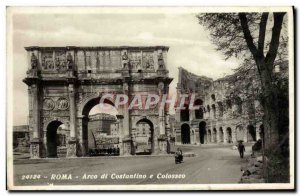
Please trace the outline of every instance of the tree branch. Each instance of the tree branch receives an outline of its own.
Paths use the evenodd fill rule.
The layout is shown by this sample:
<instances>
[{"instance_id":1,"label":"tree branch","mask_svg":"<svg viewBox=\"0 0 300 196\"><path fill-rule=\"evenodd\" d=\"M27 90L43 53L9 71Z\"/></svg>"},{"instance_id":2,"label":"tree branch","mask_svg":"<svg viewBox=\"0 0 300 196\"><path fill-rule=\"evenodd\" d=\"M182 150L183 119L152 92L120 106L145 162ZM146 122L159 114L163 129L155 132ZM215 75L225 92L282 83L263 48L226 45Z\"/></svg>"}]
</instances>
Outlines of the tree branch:
<instances>
[{"instance_id":1,"label":"tree branch","mask_svg":"<svg viewBox=\"0 0 300 196\"><path fill-rule=\"evenodd\" d=\"M248 21L245 13L239 13L238 16L239 14L240 23L241 21L241 26L243 31L244 37L246 41L248 48L249 46L250 51L252 54L255 60L257 60L258 56L258 52L256 47L253 42L253 38L250 32L248 24Z\"/></svg>"},{"instance_id":2,"label":"tree branch","mask_svg":"<svg viewBox=\"0 0 300 196\"><path fill-rule=\"evenodd\" d=\"M259 26L260 27L259 30L258 47L258 52L263 55L264 55L264 50L263 52L265 39L266 27L268 16L269 13L265 12L263 14L262 12L261 20Z\"/></svg>"},{"instance_id":3,"label":"tree branch","mask_svg":"<svg viewBox=\"0 0 300 196\"><path fill-rule=\"evenodd\" d=\"M272 36L268 52L265 59L265 64L266 62L268 66L273 66L277 53L279 44L280 33L282 28L283 18L286 13L280 13L276 12L278 13L273 13L274 19L274 24L272 30ZM273 67L269 67L270 70L273 70Z\"/></svg>"}]
</instances>

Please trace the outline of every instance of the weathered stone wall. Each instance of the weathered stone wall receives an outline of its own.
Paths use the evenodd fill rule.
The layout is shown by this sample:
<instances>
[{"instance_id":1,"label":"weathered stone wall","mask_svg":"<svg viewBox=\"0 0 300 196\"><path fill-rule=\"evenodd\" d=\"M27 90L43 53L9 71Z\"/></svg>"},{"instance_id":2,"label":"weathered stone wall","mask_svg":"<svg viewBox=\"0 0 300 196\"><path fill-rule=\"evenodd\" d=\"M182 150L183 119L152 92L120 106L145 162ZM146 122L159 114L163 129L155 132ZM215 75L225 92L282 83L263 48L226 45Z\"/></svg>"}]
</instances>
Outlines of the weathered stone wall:
<instances>
[{"instance_id":1,"label":"weathered stone wall","mask_svg":"<svg viewBox=\"0 0 300 196\"><path fill-rule=\"evenodd\" d=\"M69 131L70 135L67 148L67 156L71 157L78 156L86 156L88 153L88 137L87 133L88 121L88 114L92 107L99 103L100 98L106 93L125 94L129 96L139 94L145 94L154 93L159 95L168 93L168 87L172 79L168 77L167 62L167 57L168 47L162 46L157 46L153 47L26 47L28 54L28 67L27 76L23 81L28 85L29 101L29 129L32 133L31 144L31 158L47 157L47 145L52 142L47 135L50 132L55 132L59 124L64 124ZM128 155L133 154L134 145L132 132L135 128L136 124L139 120L146 119L154 125L154 139L155 147L152 153L164 153L166 140L166 118L168 118L167 111L160 111L156 109L145 111L136 110L128 111L127 106L118 107L118 119L121 155ZM109 104L113 105L113 100L106 99Z\"/></svg>"},{"instance_id":2,"label":"weathered stone wall","mask_svg":"<svg viewBox=\"0 0 300 196\"><path fill-rule=\"evenodd\" d=\"M197 102L200 106L200 110L176 110L176 123L175 127L176 133L176 143L180 144L185 140L189 143L193 144L220 143L234 143L240 140L247 142L255 141L261 137L259 133L262 126L262 110L258 100L258 96L257 89L259 85L257 81L255 70L250 70L248 74L241 76L237 73L214 81L211 79L204 76L197 76L180 67L179 72L179 82L177 86L177 95L191 93L195 93ZM184 139L181 137L186 134L189 135L190 139ZM183 113L185 113L190 117L183 119L182 117ZM189 131L186 125L185 124L189 125Z\"/></svg>"}]
</instances>

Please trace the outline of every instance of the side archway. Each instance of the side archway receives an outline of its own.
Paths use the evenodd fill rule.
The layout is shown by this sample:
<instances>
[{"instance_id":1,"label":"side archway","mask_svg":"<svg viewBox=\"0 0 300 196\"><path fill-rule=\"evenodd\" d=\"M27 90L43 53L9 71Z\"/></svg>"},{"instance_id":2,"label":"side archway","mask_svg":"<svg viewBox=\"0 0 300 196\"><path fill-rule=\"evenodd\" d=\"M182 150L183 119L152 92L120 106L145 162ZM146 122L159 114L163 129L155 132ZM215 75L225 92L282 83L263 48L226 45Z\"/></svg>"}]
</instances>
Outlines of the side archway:
<instances>
[{"instance_id":1,"label":"side archway","mask_svg":"<svg viewBox=\"0 0 300 196\"><path fill-rule=\"evenodd\" d=\"M232 139L232 129L229 127L227 127L226 131L227 135L226 133L227 137L227 143L232 143L233 142Z\"/></svg>"},{"instance_id":2,"label":"side archway","mask_svg":"<svg viewBox=\"0 0 300 196\"><path fill-rule=\"evenodd\" d=\"M136 123L136 132L134 133L135 141L135 154L139 155L148 154L152 154L153 151L154 153L154 126L152 122L148 119L147 118L143 118Z\"/></svg>"},{"instance_id":3,"label":"side archway","mask_svg":"<svg viewBox=\"0 0 300 196\"><path fill-rule=\"evenodd\" d=\"M200 144L204 144L205 137L206 131L206 123L203 121L199 123L199 134Z\"/></svg>"},{"instance_id":4,"label":"side archway","mask_svg":"<svg viewBox=\"0 0 300 196\"><path fill-rule=\"evenodd\" d=\"M188 124L184 123L181 127L181 134L182 144L190 144L190 126Z\"/></svg>"},{"instance_id":5,"label":"side archway","mask_svg":"<svg viewBox=\"0 0 300 196\"><path fill-rule=\"evenodd\" d=\"M248 125L247 128L247 138L249 142L256 141L256 134L255 127L252 125Z\"/></svg>"},{"instance_id":6,"label":"side archway","mask_svg":"<svg viewBox=\"0 0 300 196\"><path fill-rule=\"evenodd\" d=\"M60 121L56 120L55 121L51 121L48 125L46 130L46 139L47 145L46 143L47 149L46 156L49 158L57 158L58 156L58 146L65 145L66 145L66 136L61 134L58 134L58 130L61 125L63 125L64 124Z\"/></svg>"}]
</instances>

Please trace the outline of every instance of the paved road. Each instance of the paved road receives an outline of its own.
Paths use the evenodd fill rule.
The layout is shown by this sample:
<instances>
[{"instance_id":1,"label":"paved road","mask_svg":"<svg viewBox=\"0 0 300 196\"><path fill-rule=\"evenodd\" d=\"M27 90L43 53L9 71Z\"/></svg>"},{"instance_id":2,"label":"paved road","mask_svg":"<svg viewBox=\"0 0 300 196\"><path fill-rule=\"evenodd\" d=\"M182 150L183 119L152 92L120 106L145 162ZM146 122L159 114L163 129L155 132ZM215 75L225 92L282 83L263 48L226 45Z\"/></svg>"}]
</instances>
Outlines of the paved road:
<instances>
[{"instance_id":1,"label":"paved road","mask_svg":"<svg viewBox=\"0 0 300 196\"><path fill-rule=\"evenodd\" d=\"M73 185L84 184L96 185L105 184L207 184L230 183L237 183L241 176L240 166L246 160L239 158L237 150L232 150L230 146L208 145L203 146L191 147L182 147L184 153L189 153L193 152L197 155L194 157L185 157L183 164L174 164L174 156L155 156L147 157L143 156L127 157L97 157L69 159L51 159L29 160L15 160L14 164L15 178L15 185L40 185L55 184L66 185L75 184ZM31 178L30 174L36 174L40 175L40 179L21 179L24 178ZM128 179L111 179L117 177L121 178L124 175L133 175ZM173 175L173 178L163 178L164 176ZM63 174L70 179L61 179ZM84 177L92 177L97 179L84 179ZM246 153L246 156L249 156L249 146Z\"/></svg>"}]
</instances>

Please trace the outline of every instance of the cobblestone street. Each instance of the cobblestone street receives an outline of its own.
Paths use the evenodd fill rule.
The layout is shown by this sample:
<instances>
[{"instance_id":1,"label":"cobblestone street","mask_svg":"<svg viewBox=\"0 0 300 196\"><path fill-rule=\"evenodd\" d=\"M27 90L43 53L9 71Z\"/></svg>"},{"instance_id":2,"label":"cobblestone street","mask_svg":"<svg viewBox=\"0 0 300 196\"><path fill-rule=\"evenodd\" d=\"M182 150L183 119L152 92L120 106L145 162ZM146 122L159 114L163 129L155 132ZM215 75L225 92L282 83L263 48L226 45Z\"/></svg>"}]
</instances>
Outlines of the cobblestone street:
<instances>
[{"instance_id":1,"label":"cobblestone street","mask_svg":"<svg viewBox=\"0 0 300 196\"><path fill-rule=\"evenodd\" d=\"M119 184L207 184L230 183L238 183L241 176L240 166L246 160L239 158L237 150L232 150L230 145L206 145L204 146L196 146L182 147L183 153L195 153L196 157L185 157L183 164L174 164L174 157L170 155L166 156L145 156L123 157L97 157L69 159L49 159L27 160L16 159L14 162L14 167L15 185L45 185L49 184L62 185L96 185ZM135 175L135 179L112 179L115 178L126 178L126 175ZM246 147L246 157L250 156L250 147ZM25 179L28 178L34 178L33 174L40 175L40 179ZM167 177L173 174L173 180Z\"/></svg>"}]
</instances>

